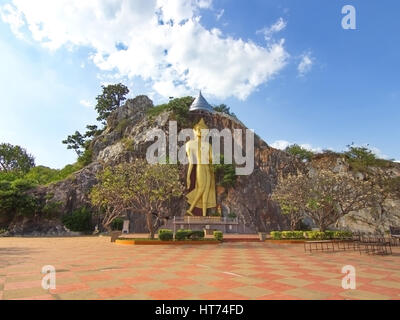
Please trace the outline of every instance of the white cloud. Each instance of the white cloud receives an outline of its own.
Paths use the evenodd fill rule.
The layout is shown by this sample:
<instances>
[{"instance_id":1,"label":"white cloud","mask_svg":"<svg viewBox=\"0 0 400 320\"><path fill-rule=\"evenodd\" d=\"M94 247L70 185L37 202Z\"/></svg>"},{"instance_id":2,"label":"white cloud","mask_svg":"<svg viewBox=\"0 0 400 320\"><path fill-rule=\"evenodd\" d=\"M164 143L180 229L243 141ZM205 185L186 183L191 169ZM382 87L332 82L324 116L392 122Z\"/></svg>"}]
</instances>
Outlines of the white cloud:
<instances>
[{"instance_id":1,"label":"white cloud","mask_svg":"<svg viewBox=\"0 0 400 320\"><path fill-rule=\"evenodd\" d=\"M9 24L12 31L18 38L23 39L24 39L24 35L23 34L20 30L25 24L22 13L17 10L12 6L9 4L5 4L4 6L0 7L0 16L1 18L4 22Z\"/></svg>"},{"instance_id":2,"label":"white cloud","mask_svg":"<svg viewBox=\"0 0 400 320\"><path fill-rule=\"evenodd\" d=\"M285 140L277 140L271 144L271 147L281 150L283 150L287 148L289 146L295 144L294 142L290 142ZM312 145L305 143L307 144L301 144L297 143L298 145L307 150L312 151L316 153L322 152L323 149L319 147L313 147Z\"/></svg>"},{"instance_id":3,"label":"white cloud","mask_svg":"<svg viewBox=\"0 0 400 320\"><path fill-rule=\"evenodd\" d=\"M207 29L200 22L199 10L210 9L212 5L212 0L151 0L147 1L117 0L84 1L78 0L12 0L13 5L6 4L2 8L2 19L10 24L16 34L21 31L22 24L14 21L25 21L33 39L51 50L56 50L63 46L70 47L83 46L92 47L94 51L90 58L101 70L114 72L121 76L133 77L138 76L146 80L156 92L166 97L187 94L194 94L199 88L207 95L211 95L222 99L232 96L245 100L258 86L271 80L286 65L288 54L284 47L284 39L264 46L225 35L218 29ZM273 30L281 30L287 23L278 21ZM20 20L11 17L20 17Z\"/></svg>"},{"instance_id":4,"label":"white cloud","mask_svg":"<svg viewBox=\"0 0 400 320\"><path fill-rule=\"evenodd\" d=\"M216 15L216 20L219 21L223 15L224 13L224 9L221 9Z\"/></svg>"},{"instance_id":5,"label":"white cloud","mask_svg":"<svg viewBox=\"0 0 400 320\"><path fill-rule=\"evenodd\" d=\"M282 19L284 18L279 18L274 24L269 27L265 27L262 29L257 31L256 33L262 33L267 41L269 41L273 38L272 37L274 34L279 32L286 28L287 24L287 22Z\"/></svg>"},{"instance_id":6,"label":"white cloud","mask_svg":"<svg viewBox=\"0 0 400 320\"><path fill-rule=\"evenodd\" d=\"M300 62L297 69L298 69L299 76L303 76L311 70L314 60L311 55L312 54L308 52L308 53L303 54Z\"/></svg>"},{"instance_id":7,"label":"white cloud","mask_svg":"<svg viewBox=\"0 0 400 320\"><path fill-rule=\"evenodd\" d=\"M278 140L274 142L271 144L271 148L272 147L276 149L283 150L290 145L291 145L291 143L285 140Z\"/></svg>"},{"instance_id":8,"label":"white cloud","mask_svg":"<svg viewBox=\"0 0 400 320\"><path fill-rule=\"evenodd\" d=\"M90 108L93 107L93 103L90 102L90 101L82 99L81 101L80 99L80 103L82 106Z\"/></svg>"}]
</instances>

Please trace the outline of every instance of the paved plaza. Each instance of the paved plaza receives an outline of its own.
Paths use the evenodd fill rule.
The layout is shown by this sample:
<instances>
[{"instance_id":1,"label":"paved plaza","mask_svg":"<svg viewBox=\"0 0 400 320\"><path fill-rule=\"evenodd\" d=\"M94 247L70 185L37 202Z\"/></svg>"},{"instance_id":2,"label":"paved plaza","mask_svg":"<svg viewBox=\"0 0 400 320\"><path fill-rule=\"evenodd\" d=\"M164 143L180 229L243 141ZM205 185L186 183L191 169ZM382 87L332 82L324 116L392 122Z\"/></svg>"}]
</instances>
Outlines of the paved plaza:
<instances>
[{"instance_id":1,"label":"paved plaza","mask_svg":"<svg viewBox=\"0 0 400 320\"><path fill-rule=\"evenodd\" d=\"M377 256L361 255L357 252L305 253L301 244L279 244L251 242L243 243L233 242L216 245L146 246L118 245L110 242L110 237L79 237L75 238L0 238L0 299L201 299L400 299L400 247L393 248L393 256ZM53 265L56 269L56 289L44 290L41 285L43 275L41 271L44 265ZM356 270L356 290L342 289L342 267L346 265L353 265Z\"/></svg>"}]
</instances>

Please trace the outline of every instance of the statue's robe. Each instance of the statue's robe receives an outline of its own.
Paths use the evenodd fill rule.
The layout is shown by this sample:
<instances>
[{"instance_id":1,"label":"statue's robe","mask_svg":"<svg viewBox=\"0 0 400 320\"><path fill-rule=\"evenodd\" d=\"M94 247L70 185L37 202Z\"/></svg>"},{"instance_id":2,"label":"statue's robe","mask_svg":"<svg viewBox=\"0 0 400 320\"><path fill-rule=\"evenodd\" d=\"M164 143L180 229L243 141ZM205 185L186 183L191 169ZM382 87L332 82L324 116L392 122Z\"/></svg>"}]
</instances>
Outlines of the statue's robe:
<instances>
[{"instance_id":1,"label":"statue's robe","mask_svg":"<svg viewBox=\"0 0 400 320\"><path fill-rule=\"evenodd\" d=\"M216 208L216 198L215 177L215 173L214 175L212 164L206 165L201 165L193 164L193 167L190 178L190 182L191 182L188 194L186 195L187 201L191 204L193 203L196 195L198 191L198 183L196 177L197 175L201 175L208 174L210 178L210 186L208 190L206 208ZM196 216L202 216L203 203L201 198L197 203L192 213ZM193 157L198 156L196 155L192 155Z\"/></svg>"}]
</instances>

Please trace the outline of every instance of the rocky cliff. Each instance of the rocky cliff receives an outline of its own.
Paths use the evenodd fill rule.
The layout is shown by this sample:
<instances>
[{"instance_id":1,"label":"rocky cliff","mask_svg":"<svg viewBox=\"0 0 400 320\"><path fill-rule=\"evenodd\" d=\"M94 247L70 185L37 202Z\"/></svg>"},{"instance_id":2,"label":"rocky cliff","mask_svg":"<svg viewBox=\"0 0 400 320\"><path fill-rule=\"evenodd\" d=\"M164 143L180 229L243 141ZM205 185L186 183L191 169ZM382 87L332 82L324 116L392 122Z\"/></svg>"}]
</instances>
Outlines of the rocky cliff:
<instances>
[{"instance_id":1,"label":"rocky cliff","mask_svg":"<svg viewBox=\"0 0 400 320\"><path fill-rule=\"evenodd\" d=\"M103 133L95 138L91 144L93 159L92 163L64 180L50 185L37 188L34 192L44 198L61 203L60 211L65 214L83 206L90 206L88 195L91 188L96 182L96 174L107 164L117 164L123 161L130 161L136 158L145 158L147 148L154 142L147 140L147 135L157 129L162 129L168 136L169 120L175 120L175 115L171 112L166 111L154 116L149 116L149 109L154 108L152 102L147 96L139 96L127 101L125 105L114 111L107 120L107 126ZM307 164L284 152L271 147L255 134L254 140L255 152L253 173L247 176L239 176L233 188L218 188L217 201L221 206L223 214L235 213L238 217L243 232L282 230L288 228L286 218L281 214L277 205L268 198L277 183L279 176L300 170L312 169L317 170L321 167L328 167L337 172L347 172L349 168L344 159L339 157L326 159L321 158ZM183 126L191 126L203 117L209 128L224 129L247 129L244 125L237 119L226 114L217 112L212 114L189 114L184 124L178 122L178 131ZM341 227L357 230L371 231L377 227L370 209L362 212L353 213L338 222ZM186 198L182 197L170 205L167 218L184 215L186 208ZM392 216L385 226L392 225L400 226L400 203L390 200L387 205L391 207ZM24 233L31 232L35 227L32 221L15 221L10 228L14 233ZM63 233L59 222L41 220L40 224L43 232ZM146 232L145 224L141 215L132 213L131 218L134 222L134 232ZM181 164L182 182L184 184L187 166ZM396 170L400 176L399 165Z\"/></svg>"}]
</instances>

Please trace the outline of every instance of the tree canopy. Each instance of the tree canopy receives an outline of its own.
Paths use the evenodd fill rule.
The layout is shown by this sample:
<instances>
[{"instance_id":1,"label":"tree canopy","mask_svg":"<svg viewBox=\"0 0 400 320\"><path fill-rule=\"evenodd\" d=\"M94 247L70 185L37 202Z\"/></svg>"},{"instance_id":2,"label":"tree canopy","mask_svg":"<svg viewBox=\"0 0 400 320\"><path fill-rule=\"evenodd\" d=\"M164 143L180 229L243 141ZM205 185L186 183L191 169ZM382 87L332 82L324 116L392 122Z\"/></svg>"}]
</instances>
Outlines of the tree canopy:
<instances>
[{"instance_id":1,"label":"tree canopy","mask_svg":"<svg viewBox=\"0 0 400 320\"><path fill-rule=\"evenodd\" d=\"M24 174L28 172L31 168L35 166L34 157L28 153L25 149L17 145L12 145L8 143L0 143L0 171L7 172L5 173L13 172L17 174Z\"/></svg>"},{"instance_id":2,"label":"tree canopy","mask_svg":"<svg viewBox=\"0 0 400 320\"><path fill-rule=\"evenodd\" d=\"M102 86L102 93L96 97L97 103L95 107L96 111L98 112L98 116L97 120L104 123L107 118L111 113L112 111L121 106L121 103L126 100L126 96L129 92L129 88L121 83L112 85Z\"/></svg>"},{"instance_id":3,"label":"tree canopy","mask_svg":"<svg viewBox=\"0 0 400 320\"><path fill-rule=\"evenodd\" d=\"M104 211L102 223L105 228L110 230L110 225L114 219L120 217L128 211L138 212L146 215L147 226L151 237L154 238L154 225L153 216L158 218L162 212L166 201L182 195L183 187L179 180L179 171L176 165L166 164L150 164L146 161L141 159L137 159L130 163L122 163L114 167L108 166L98 175L98 184L94 186L90 194L90 198L93 205Z\"/></svg>"},{"instance_id":4,"label":"tree canopy","mask_svg":"<svg viewBox=\"0 0 400 320\"><path fill-rule=\"evenodd\" d=\"M280 204L282 213L293 214L297 217L303 213L312 219L321 231L325 231L327 227L337 222L343 216L352 211L360 210L369 206L373 195L373 189L371 184L367 181L357 179L349 174L339 174L328 170L313 171L308 174L299 174L281 179L278 186L274 192L273 197Z\"/></svg>"},{"instance_id":5,"label":"tree canopy","mask_svg":"<svg viewBox=\"0 0 400 320\"><path fill-rule=\"evenodd\" d=\"M285 152L286 152L294 156L300 158L298 159L310 161L314 155L314 152L313 152L302 147L297 144L293 144L287 147L286 146Z\"/></svg>"}]
</instances>

